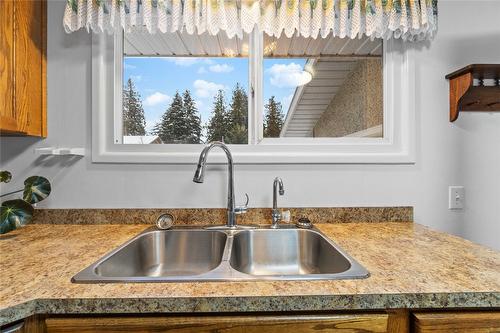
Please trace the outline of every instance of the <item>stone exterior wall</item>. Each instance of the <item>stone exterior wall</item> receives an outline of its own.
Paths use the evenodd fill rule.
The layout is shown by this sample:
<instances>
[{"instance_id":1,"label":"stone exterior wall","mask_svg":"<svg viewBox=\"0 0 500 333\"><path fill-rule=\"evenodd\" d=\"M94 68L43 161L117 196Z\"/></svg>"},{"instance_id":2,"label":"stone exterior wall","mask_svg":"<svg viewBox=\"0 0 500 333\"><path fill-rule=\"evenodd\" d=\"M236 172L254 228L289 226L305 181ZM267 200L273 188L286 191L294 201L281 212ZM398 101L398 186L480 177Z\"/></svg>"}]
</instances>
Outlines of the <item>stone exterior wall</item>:
<instances>
[{"instance_id":1,"label":"stone exterior wall","mask_svg":"<svg viewBox=\"0 0 500 333\"><path fill-rule=\"evenodd\" d=\"M331 101L330 104L316 124L313 130L313 137L341 137L379 125L383 124L383 67L381 58L360 60L356 66L347 77L344 83L340 88Z\"/></svg>"}]
</instances>

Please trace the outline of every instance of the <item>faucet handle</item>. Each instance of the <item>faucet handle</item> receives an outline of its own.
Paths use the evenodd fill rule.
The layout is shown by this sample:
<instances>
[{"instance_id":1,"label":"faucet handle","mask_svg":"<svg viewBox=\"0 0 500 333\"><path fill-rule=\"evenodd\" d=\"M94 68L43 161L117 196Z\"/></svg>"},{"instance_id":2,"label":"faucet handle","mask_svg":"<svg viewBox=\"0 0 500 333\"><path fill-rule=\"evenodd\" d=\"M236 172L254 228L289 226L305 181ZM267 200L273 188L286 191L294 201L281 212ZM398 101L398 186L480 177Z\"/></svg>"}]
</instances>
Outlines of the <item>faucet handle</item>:
<instances>
[{"instance_id":1,"label":"faucet handle","mask_svg":"<svg viewBox=\"0 0 500 333\"><path fill-rule=\"evenodd\" d=\"M236 206L235 209L235 213L238 214L243 214L247 212L249 200L249 197L247 193L245 193L246 199L246 201L244 205L240 206Z\"/></svg>"}]
</instances>

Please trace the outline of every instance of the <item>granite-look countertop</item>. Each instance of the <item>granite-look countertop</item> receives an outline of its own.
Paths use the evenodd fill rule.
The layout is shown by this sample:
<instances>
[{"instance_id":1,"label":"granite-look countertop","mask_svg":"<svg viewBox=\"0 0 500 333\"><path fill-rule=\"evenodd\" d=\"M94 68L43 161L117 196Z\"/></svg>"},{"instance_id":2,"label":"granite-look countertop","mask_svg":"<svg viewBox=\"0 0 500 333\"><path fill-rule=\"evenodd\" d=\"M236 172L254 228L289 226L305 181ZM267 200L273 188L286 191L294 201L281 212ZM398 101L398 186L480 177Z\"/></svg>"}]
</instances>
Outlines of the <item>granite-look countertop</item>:
<instances>
[{"instance_id":1,"label":"granite-look countertop","mask_svg":"<svg viewBox=\"0 0 500 333\"><path fill-rule=\"evenodd\" d=\"M124 313L191 312L273 311L407 308L500 307L500 253L457 237L434 231L419 224L391 222L387 223L345 223L316 225L319 229L343 248L371 273L370 278L355 280L307 281L211 282L100 284L75 284L70 281L72 276L98 259L106 253L145 229L149 225L31 225L0 237L0 325L38 313Z\"/></svg>"}]
</instances>

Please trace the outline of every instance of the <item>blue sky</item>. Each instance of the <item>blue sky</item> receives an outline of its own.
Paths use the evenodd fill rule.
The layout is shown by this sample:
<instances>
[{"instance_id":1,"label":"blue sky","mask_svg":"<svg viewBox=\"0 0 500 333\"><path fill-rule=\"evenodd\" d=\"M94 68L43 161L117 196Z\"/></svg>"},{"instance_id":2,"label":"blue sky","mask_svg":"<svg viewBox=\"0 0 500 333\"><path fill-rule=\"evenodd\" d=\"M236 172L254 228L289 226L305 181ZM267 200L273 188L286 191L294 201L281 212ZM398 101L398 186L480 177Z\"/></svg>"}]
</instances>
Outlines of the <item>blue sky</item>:
<instances>
[{"instance_id":1,"label":"blue sky","mask_svg":"<svg viewBox=\"0 0 500 333\"><path fill-rule=\"evenodd\" d=\"M191 90L201 116L204 125L209 119L215 94L220 89L225 90L226 100L229 105L232 88L239 82L248 93L248 58L187 58L147 57L124 57L124 82L131 78L141 96L146 117L147 129L151 129L168 107L177 90L182 93L185 89ZM302 69L307 59L265 59L264 64L264 104L273 94L283 105L283 111L286 112L300 77L298 70Z\"/></svg>"}]
</instances>

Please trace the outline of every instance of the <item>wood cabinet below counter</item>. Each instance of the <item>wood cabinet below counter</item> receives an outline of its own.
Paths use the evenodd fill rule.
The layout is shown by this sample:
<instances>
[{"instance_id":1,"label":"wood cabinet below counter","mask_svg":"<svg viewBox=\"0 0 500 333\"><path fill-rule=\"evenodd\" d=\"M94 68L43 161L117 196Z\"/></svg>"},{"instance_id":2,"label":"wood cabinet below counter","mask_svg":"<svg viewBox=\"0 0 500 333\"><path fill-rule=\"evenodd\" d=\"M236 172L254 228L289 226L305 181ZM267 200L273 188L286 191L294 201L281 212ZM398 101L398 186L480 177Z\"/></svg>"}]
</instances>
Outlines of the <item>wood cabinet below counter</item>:
<instances>
[{"instance_id":1,"label":"wood cabinet below counter","mask_svg":"<svg viewBox=\"0 0 500 333\"><path fill-rule=\"evenodd\" d=\"M186 316L117 317L56 318L50 318L46 320L47 333L92 332L104 332L108 333L129 332L173 332L182 333L189 332L208 333L213 332L236 333L255 333L268 332L272 333L309 332L364 332L383 333L387 332L388 314L343 314L341 315L277 315L207 316Z\"/></svg>"},{"instance_id":2,"label":"wood cabinet below counter","mask_svg":"<svg viewBox=\"0 0 500 333\"><path fill-rule=\"evenodd\" d=\"M18 332L53 333L62 333L77 332L88 333L101 332L105 333L130 332L171 332L184 333L193 332L202 333L207 332L242 333L288 333L292 332L311 333L343 333L347 332L380 333L442 333L446 332L465 333L487 333L500 332L500 311L472 311L462 310L442 312L438 311L421 312L404 309L375 312L354 312L283 313L277 312L266 314L158 314L143 315L139 314L105 315L35 315L24 320L24 327Z\"/></svg>"},{"instance_id":3,"label":"wood cabinet below counter","mask_svg":"<svg viewBox=\"0 0 500 333\"><path fill-rule=\"evenodd\" d=\"M439 312L435 313L414 313L412 316L412 320L414 324L415 333L443 333L447 332L462 333L487 333L500 332L500 312Z\"/></svg>"}]
</instances>

